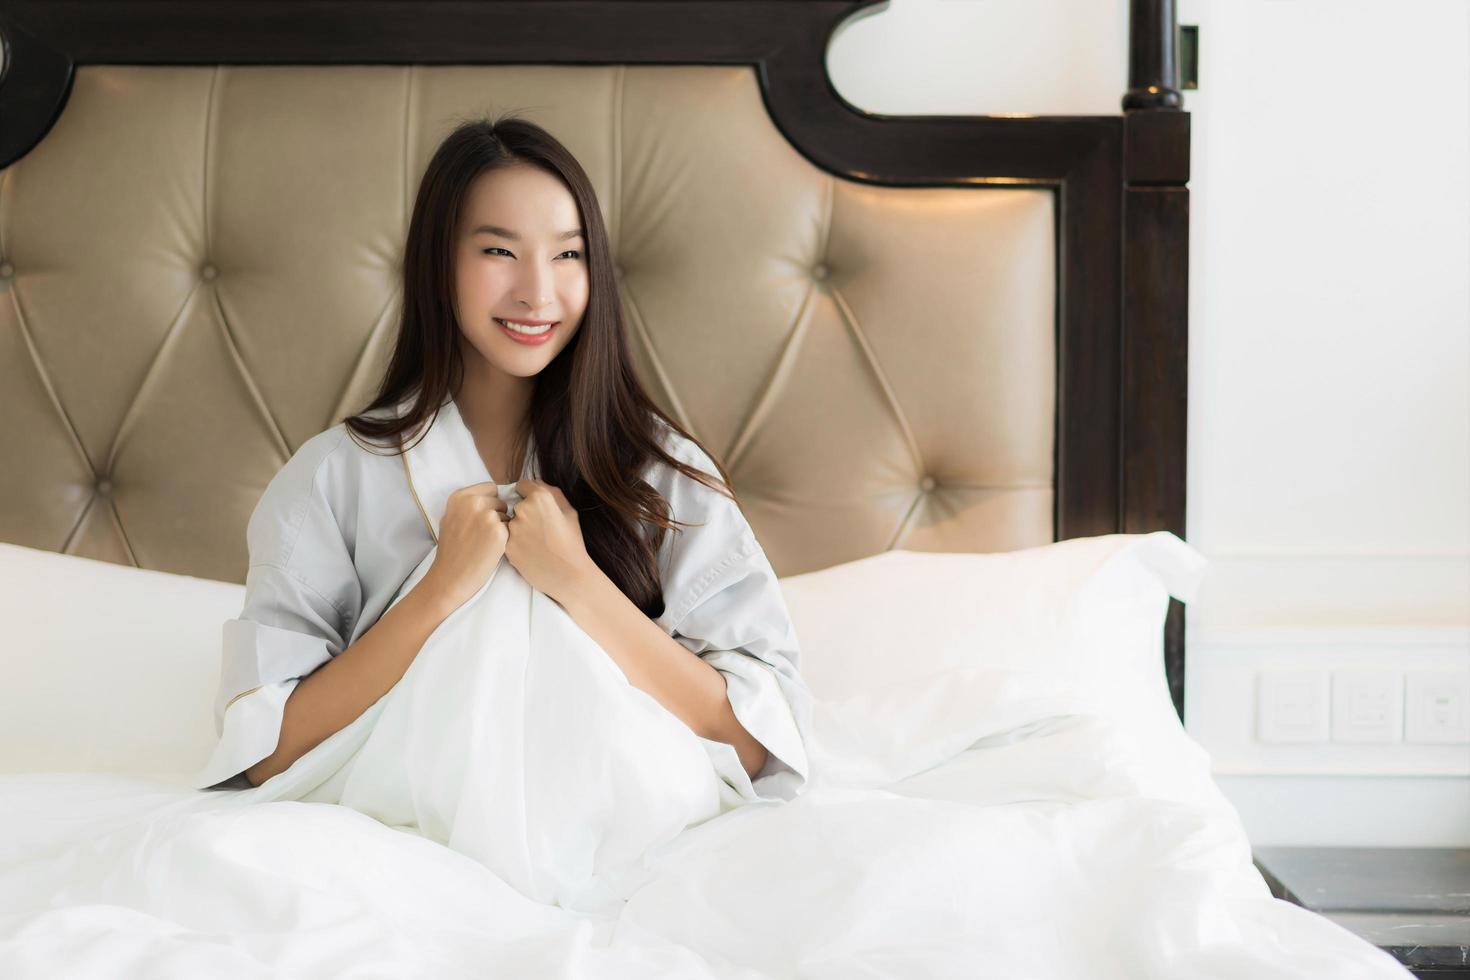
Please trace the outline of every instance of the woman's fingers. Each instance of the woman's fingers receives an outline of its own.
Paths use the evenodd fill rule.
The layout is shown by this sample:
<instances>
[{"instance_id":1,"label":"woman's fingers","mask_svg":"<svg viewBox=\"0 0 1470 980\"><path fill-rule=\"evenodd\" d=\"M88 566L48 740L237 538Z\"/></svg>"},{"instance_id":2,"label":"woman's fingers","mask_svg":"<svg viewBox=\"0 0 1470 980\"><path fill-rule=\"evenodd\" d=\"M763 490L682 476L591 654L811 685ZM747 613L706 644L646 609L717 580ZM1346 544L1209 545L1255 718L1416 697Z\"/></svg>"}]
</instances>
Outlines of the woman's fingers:
<instances>
[{"instance_id":1,"label":"woman's fingers","mask_svg":"<svg viewBox=\"0 0 1470 980\"><path fill-rule=\"evenodd\" d=\"M456 494L488 495L493 496L497 496L497 484L493 481L485 481L464 486L453 491L451 495Z\"/></svg>"},{"instance_id":2,"label":"woman's fingers","mask_svg":"<svg viewBox=\"0 0 1470 980\"><path fill-rule=\"evenodd\" d=\"M464 486L451 492L450 498L473 498L472 506L493 509L504 515L508 512L508 505L498 494L497 485L493 480Z\"/></svg>"}]
</instances>

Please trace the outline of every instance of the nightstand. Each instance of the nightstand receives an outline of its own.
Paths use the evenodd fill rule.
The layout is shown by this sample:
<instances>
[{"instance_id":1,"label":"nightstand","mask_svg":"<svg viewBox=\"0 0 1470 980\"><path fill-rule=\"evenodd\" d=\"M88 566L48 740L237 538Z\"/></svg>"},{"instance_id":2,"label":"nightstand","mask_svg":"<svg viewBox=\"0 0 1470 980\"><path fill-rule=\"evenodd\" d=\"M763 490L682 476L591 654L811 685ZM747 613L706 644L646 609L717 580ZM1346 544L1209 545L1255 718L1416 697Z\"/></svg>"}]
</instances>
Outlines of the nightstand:
<instances>
[{"instance_id":1,"label":"nightstand","mask_svg":"<svg viewBox=\"0 0 1470 980\"><path fill-rule=\"evenodd\" d=\"M1359 847L1263 847L1254 849L1255 862L1276 897L1283 898L1323 915L1390 953L1418 977L1439 980L1470 980L1470 849L1371 848Z\"/></svg>"}]
</instances>

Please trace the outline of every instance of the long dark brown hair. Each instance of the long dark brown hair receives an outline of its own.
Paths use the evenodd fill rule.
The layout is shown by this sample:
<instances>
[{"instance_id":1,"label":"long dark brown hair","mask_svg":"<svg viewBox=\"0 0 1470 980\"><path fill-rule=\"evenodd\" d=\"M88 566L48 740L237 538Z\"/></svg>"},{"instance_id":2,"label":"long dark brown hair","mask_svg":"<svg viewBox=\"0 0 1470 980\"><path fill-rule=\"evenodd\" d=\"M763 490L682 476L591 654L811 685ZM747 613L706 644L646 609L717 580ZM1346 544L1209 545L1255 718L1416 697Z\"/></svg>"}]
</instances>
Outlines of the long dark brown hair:
<instances>
[{"instance_id":1,"label":"long dark brown hair","mask_svg":"<svg viewBox=\"0 0 1470 980\"><path fill-rule=\"evenodd\" d=\"M667 531L690 523L671 519L669 503L640 476L651 460L658 460L735 500L733 485L722 463L648 397L630 356L623 309L616 285L606 229L593 187L578 160L543 127L512 115L463 121L436 149L421 180L408 230L403 262L403 305L395 348L373 401L360 413L342 420L350 431L372 442L402 451L404 432L416 432L458 390L464 375L454 291L454 270L463 203L474 180L485 172L516 164L532 164L560 178L579 206L587 247L589 298L579 329L563 350L535 377L528 429L533 430L540 479L559 488L576 511L589 556L644 613L655 619L664 612L657 552ZM725 486L717 486L703 472L667 454L661 446L660 421L709 454ZM412 396L414 400L408 411L370 418L370 413L397 408ZM528 439L526 428L517 434L514 458L522 458Z\"/></svg>"}]
</instances>

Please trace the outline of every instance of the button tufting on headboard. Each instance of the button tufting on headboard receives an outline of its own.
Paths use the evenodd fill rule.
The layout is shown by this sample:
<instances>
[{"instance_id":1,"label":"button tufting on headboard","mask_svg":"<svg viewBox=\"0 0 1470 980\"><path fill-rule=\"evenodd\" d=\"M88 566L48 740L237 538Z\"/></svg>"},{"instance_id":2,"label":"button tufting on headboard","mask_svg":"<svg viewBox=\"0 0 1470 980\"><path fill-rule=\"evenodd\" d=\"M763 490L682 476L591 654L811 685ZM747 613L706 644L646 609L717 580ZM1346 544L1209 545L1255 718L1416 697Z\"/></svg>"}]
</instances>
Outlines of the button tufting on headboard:
<instances>
[{"instance_id":1,"label":"button tufting on headboard","mask_svg":"<svg viewBox=\"0 0 1470 980\"><path fill-rule=\"evenodd\" d=\"M13 420L0 540L238 583L248 566L246 524L267 483L303 442L368 404L397 332L405 226L428 155L457 119L506 108L534 89L536 110L521 110L566 142L597 184L634 362L650 396L728 466L744 512L778 574L792 575L892 549L989 552L1052 542L1058 369L1056 195L1046 186L888 186L845 179L815 165L774 125L751 65L81 65L55 130L0 177L5 249L42 269L25 291L0 283L0 336L13 342L0 362L0 398ZM128 484L127 508L89 507L62 492L77 485L114 494L113 482ZM916 483L928 472L945 472L944 506L914 506Z\"/></svg>"}]
</instances>

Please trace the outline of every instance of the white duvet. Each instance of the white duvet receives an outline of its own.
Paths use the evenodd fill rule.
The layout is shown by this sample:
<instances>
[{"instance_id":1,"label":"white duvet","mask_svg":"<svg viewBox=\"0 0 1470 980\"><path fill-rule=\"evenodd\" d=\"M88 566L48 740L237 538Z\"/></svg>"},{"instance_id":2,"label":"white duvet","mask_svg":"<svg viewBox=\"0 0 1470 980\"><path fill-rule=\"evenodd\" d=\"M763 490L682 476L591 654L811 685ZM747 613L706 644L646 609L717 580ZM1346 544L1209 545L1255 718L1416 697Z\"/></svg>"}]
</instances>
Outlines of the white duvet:
<instances>
[{"instance_id":1,"label":"white duvet","mask_svg":"<svg viewBox=\"0 0 1470 980\"><path fill-rule=\"evenodd\" d=\"M718 775L699 737L652 696L630 684L623 672L560 605L532 586L503 558L484 586L435 628L399 683L355 720L259 788L226 791L233 806L290 800L344 805L394 827L404 828L473 858L529 899L583 912L611 911L618 906L646 866L644 856L691 825L739 804L739 797ZM419 583L438 553L434 547L399 589L394 605Z\"/></svg>"},{"instance_id":2,"label":"white duvet","mask_svg":"<svg viewBox=\"0 0 1470 980\"><path fill-rule=\"evenodd\" d=\"M162 780L74 772L0 776L0 978L29 978L702 978L1240 978L1402 978L1410 975L1387 955L1323 918L1269 896L1236 816L1209 778L1207 756L1177 727L1120 725L1053 673L965 668L833 702L817 700L811 741L812 783L795 801L738 805L696 736L624 675L560 608L503 563L483 589L436 630L400 683L357 720L264 785L248 790L199 791Z\"/></svg>"}]
</instances>

